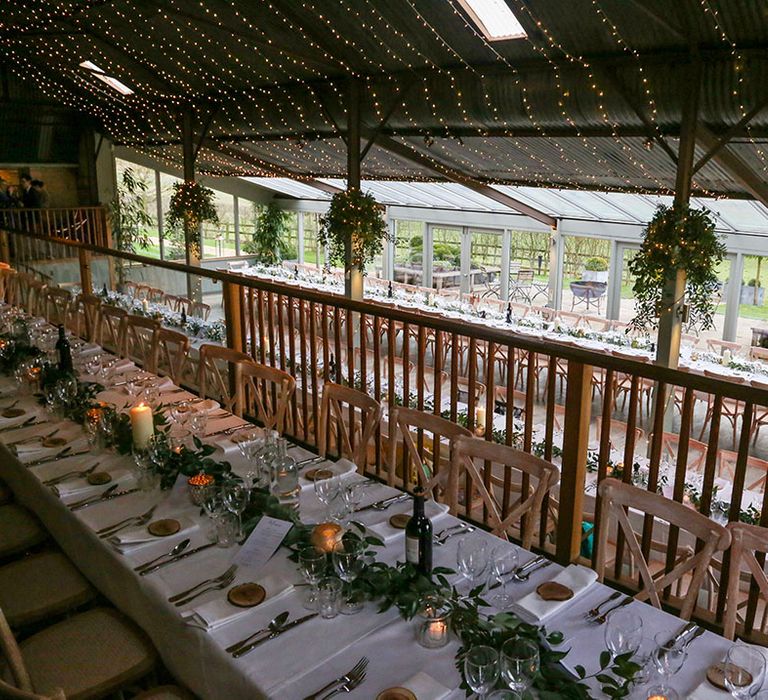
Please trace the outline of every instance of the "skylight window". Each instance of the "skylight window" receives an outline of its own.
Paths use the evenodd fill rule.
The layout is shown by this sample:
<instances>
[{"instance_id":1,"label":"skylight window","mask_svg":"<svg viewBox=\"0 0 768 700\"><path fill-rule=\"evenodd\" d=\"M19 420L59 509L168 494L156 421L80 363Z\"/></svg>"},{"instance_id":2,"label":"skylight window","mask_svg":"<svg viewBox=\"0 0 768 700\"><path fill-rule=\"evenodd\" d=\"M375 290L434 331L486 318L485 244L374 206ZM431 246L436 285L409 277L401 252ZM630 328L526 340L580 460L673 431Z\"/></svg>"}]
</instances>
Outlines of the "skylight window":
<instances>
[{"instance_id":1,"label":"skylight window","mask_svg":"<svg viewBox=\"0 0 768 700\"><path fill-rule=\"evenodd\" d=\"M105 73L105 71L95 64L88 60L85 60L78 65L83 68L87 69L94 76L118 92L122 95L128 95L135 94L133 90L119 80Z\"/></svg>"},{"instance_id":2,"label":"skylight window","mask_svg":"<svg viewBox=\"0 0 768 700\"><path fill-rule=\"evenodd\" d=\"M495 41L522 38L528 35L507 4L504 0L458 0L474 22L489 41Z\"/></svg>"}]
</instances>

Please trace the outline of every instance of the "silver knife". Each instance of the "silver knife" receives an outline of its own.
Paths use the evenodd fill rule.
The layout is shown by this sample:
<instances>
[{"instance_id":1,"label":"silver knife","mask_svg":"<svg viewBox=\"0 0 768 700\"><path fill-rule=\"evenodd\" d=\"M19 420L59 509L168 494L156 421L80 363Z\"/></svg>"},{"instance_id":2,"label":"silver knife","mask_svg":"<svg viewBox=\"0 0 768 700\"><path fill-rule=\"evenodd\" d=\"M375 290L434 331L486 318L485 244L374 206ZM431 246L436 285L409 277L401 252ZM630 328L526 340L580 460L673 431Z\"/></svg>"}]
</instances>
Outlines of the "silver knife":
<instances>
[{"instance_id":1,"label":"silver knife","mask_svg":"<svg viewBox=\"0 0 768 700\"><path fill-rule=\"evenodd\" d=\"M111 495L118 487L118 484L113 484L106 489L100 494L96 496L90 496L72 503L68 506L71 511L74 511L105 499Z\"/></svg>"},{"instance_id":2,"label":"silver knife","mask_svg":"<svg viewBox=\"0 0 768 700\"><path fill-rule=\"evenodd\" d=\"M382 507L387 507L401 501L405 500L411 496L408 494L400 494L377 501L368 505L357 508L352 512L358 513L366 511L370 509L374 509Z\"/></svg>"},{"instance_id":3,"label":"silver knife","mask_svg":"<svg viewBox=\"0 0 768 700\"><path fill-rule=\"evenodd\" d=\"M546 559L543 555L538 555L524 564L519 566L512 574L514 576L518 576L525 573L532 568L536 566Z\"/></svg>"},{"instance_id":4,"label":"silver knife","mask_svg":"<svg viewBox=\"0 0 768 700\"><path fill-rule=\"evenodd\" d=\"M20 423L2 428L0 428L0 433L3 433L39 424L33 422L36 417L32 416ZM41 422L47 422L46 420Z\"/></svg>"},{"instance_id":5,"label":"silver knife","mask_svg":"<svg viewBox=\"0 0 768 700\"><path fill-rule=\"evenodd\" d=\"M145 569L139 572L139 576L144 576L153 572L163 567L181 560L194 554L208 549L216 545L218 543L209 543L188 551L186 551L173 558L158 563L147 569Z\"/></svg>"},{"instance_id":6,"label":"silver knife","mask_svg":"<svg viewBox=\"0 0 768 700\"><path fill-rule=\"evenodd\" d=\"M254 426L250 423L244 423L239 425L224 429L211 433L209 433L203 436L205 439L221 435L230 435L235 432L239 430L244 428Z\"/></svg>"},{"instance_id":7,"label":"silver knife","mask_svg":"<svg viewBox=\"0 0 768 700\"><path fill-rule=\"evenodd\" d=\"M275 638L292 628L297 626L318 616L318 613L311 613L287 623L274 632L251 643L244 647L238 649L232 653L233 658L238 658L248 653L256 647L265 642Z\"/></svg>"},{"instance_id":8,"label":"silver knife","mask_svg":"<svg viewBox=\"0 0 768 700\"><path fill-rule=\"evenodd\" d=\"M55 455L27 463L23 466L30 467L37 466L61 459L65 457L72 457L90 454L90 450L84 450L79 452L71 453L71 447L66 447Z\"/></svg>"}]
</instances>

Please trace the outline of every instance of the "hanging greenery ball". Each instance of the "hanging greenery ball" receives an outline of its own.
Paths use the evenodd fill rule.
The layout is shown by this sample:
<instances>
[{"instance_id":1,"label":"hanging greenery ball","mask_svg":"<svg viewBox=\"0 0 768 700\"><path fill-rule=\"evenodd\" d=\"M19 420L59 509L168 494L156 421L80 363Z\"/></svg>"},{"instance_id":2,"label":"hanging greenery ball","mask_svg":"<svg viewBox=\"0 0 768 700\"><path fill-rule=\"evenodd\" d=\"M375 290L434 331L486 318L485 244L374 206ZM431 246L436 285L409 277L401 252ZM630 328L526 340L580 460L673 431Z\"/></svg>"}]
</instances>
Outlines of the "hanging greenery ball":
<instances>
[{"instance_id":1,"label":"hanging greenery ball","mask_svg":"<svg viewBox=\"0 0 768 700\"><path fill-rule=\"evenodd\" d=\"M389 232L382 208L371 194L362 192L358 189L351 189L335 194L332 199L327 214L320 218L320 228L318 238L321 244L327 246L331 262L343 266L345 262L345 248L347 241L351 242L351 264L361 270L381 252L385 241L389 240Z\"/></svg>"},{"instance_id":2,"label":"hanging greenery ball","mask_svg":"<svg viewBox=\"0 0 768 700\"><path fill-rule=\"evenodd\" d=\"M635 300L636 315L630 323L632 328L647 331L658 327L659 311L669 308L669 303L663 303L662 299L666 280L677 270L683 270L686 275L685 297L683 301L689 305L688 326L703 329L712 328L716 293L721 284L715 271L727 252L721 236L715 232L715 225L708 210L698 210L687 207L677 208L660 205L644 232L644 237L639 253L629 262L629 270L635 278L633 289Z\"/></svg>"}]
</instances>

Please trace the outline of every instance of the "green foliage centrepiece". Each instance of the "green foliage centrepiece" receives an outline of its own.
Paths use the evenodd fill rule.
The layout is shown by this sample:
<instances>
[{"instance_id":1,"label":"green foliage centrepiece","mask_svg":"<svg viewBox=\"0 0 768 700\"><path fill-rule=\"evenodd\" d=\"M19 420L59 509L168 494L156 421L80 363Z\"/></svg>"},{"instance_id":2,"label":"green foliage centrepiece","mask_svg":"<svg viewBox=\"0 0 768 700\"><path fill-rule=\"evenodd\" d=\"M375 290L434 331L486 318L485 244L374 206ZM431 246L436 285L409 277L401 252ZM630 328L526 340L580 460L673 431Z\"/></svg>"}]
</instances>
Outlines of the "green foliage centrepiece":
<instances>
[{"instance_id":1,"label":"green foliage centrepiece","mask_svg":"<svg viewBox=\"0 0 768 700\"><path fill-rule=\"evenodd\" d=\"M608 270L608 262L604 257L592 257L587 260L584 266L584 270L590 271L603 272Z\"/></svg>"},{"instance_id":2,"label":"green foliage centrepiece","mask_svg":"<svg viewBox=\"0 0 768 700\"><path fill-rule=\"evenodd\" d=\"M390 237L388 227L383 215L382 208L371 194L362 192L358 188L336 193L332 198L327 214L320 218L320 228L318 232L318 239L321 245L327 246L330 262L341 266L345 266L345 245L351 241L351 265L361 270L382 251L384 243Z\"/></svg>"},{"instance_id":3,"label":"green foliage centrepiece","mask_svg":"<svg viewBox=\"0 0 768 700\"><path fill-rule=\"evenodd\" d=\"M708 211L693 209L688 207L676 208L661 205L644 231L644 238L639 253L629 262L629 270L635 278L633 289L635 300L636 315L631 322L631 327L640 330L649 330L657 327L662 304L663 293L666 281L679 269L686 272L685 300L689 306L689 325L703 329L712 328L715 303L714 295L720 284L715 271L727 251L721 237L715 231L715 225Z\"/></svg>"},{"instance_id":4,"label":"green foliage centrepiece","mask_svg":"<svg viewBox=\"0 0 768 700\"><path fill-rule=\"evenodd\" d=\"M275 202L271 202L266 205L256 207L256 216L255 229L252 239L246 242L243 248L246 253L254 255L257 262L267 265L279 264L288 254L290 249L285 238L289 213L283 210Z\"/></svg>"}]
</instances>

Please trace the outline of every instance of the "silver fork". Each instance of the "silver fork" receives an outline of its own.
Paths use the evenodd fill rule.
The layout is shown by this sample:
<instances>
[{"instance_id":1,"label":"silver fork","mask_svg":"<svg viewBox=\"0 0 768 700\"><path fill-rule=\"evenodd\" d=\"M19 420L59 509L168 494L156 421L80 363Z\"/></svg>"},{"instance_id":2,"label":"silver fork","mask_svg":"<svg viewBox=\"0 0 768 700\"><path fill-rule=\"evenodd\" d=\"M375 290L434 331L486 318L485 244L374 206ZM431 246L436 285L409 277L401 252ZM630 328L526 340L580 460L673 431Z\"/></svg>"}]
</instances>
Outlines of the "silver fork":
<instances>
[{"instance_id":1,"label":"silver fork","mask_svg":"<svg viewBox=\"0 0 768 700\"><path fill-rule=\"evenodd\" d=\"M60 431L60 428L57 428L45 435L37 435L29 437L25 439L18 440L8 443L7 446L16 446L28 444L37 441L41 441L54 436L54 435Z\"/></svg>"},{"instance_id":2,"label":"silver fork","mask_svg":"<svg viewBox=\"0 0 768 700\"><path fill-rule=\"evenodd\" d=\"M168 598L168 602L174 603L192 593L198 588L205 585L215 583L225 578L236 571L238 566L233 565L220 575L203 581L179 593L173 595Z\"/></svg>"},{"instance_id":3,"label":"silver fork","mask_svg":"<svg viewBox=\"0 0 768 700\"><path fill-rule=\"evenodd\" d=\"M147 524L151 520L157 506L152 506L147 512L142 515L129 519L128 522L122 523L108 530L105 534L100 534L99 537L108 539L115 536L120 530L124 530L128 527L140 527Z\"/></svg>"},{"instance_id":4,"label":"silver fork","mask_svg":"<svg viewBox=\"0 0 768 700\"><path fill-rule=\"evenodd\" d=\"M341 685L336 688L322 698L321 700L328 700L338 694L343 693L348 693L355 689L363 683L366 676L364 671L357 679Z\"/></svg>"},{"instance_id":5,"label":"silver fork","mask_svg":"<svg viewBox=\"0 0 768 700\"><path fill-rule=\"evenodd\" d=\"M468 534L475 531L475 527L470 525L460 529L456 530L445 535L439 540L436 541L437 546L443 546L447 541L453 537Z\"/></svg>"},{"instance_id":6,"label":"silver fork","mask_svg":"<svg viewBox=\"0 0 768 700\"><path fill-rule=\"evenodd\" d=\"M84 470L77 470L71 471L57 477L52 478L42 482L46 486L51 486L56 485L72 477L86 477L92 473L99 465L99 462Z\"/></svg>"},{"instance_id":7,"label":"silver fork","mask_svg":"<svg viewBox=\"0 0 768 700\"><path fill-rule=\"evenodd\" d=\"M609 603L615 600L622 595L620 591L614 591L609 597L601 602L596 606L584 614L585 619L590 619L596 617L600 614L600 609Z\"/></svg>"},{"instance_id":8,"label":"silver fork","mask_svg":"<svg viewBox=\"0 0 768 700\"><path fill-rule=\"evenodd\" d=\"M194 593L185 598L178 600L174 603L177 608L190 602L204 593L216 590L220 590L230 585L234 580L236 573L236 567L233 567L225 578Z\"/></svg>"},{"instance_id":9,"label":"silver fork","mask_svg":"<svg viewBox=\"0 0 768 700\"><path fill-rule=\"evenodd\" d=\"M368 659L364 655L352 669L342 676L332 681L317 691L304 698L303 700L316 700L324 693L328 691L337 685L349 683L354 681L362 674L364 674L368 664Z\"/></svg>"}]
</instances>

